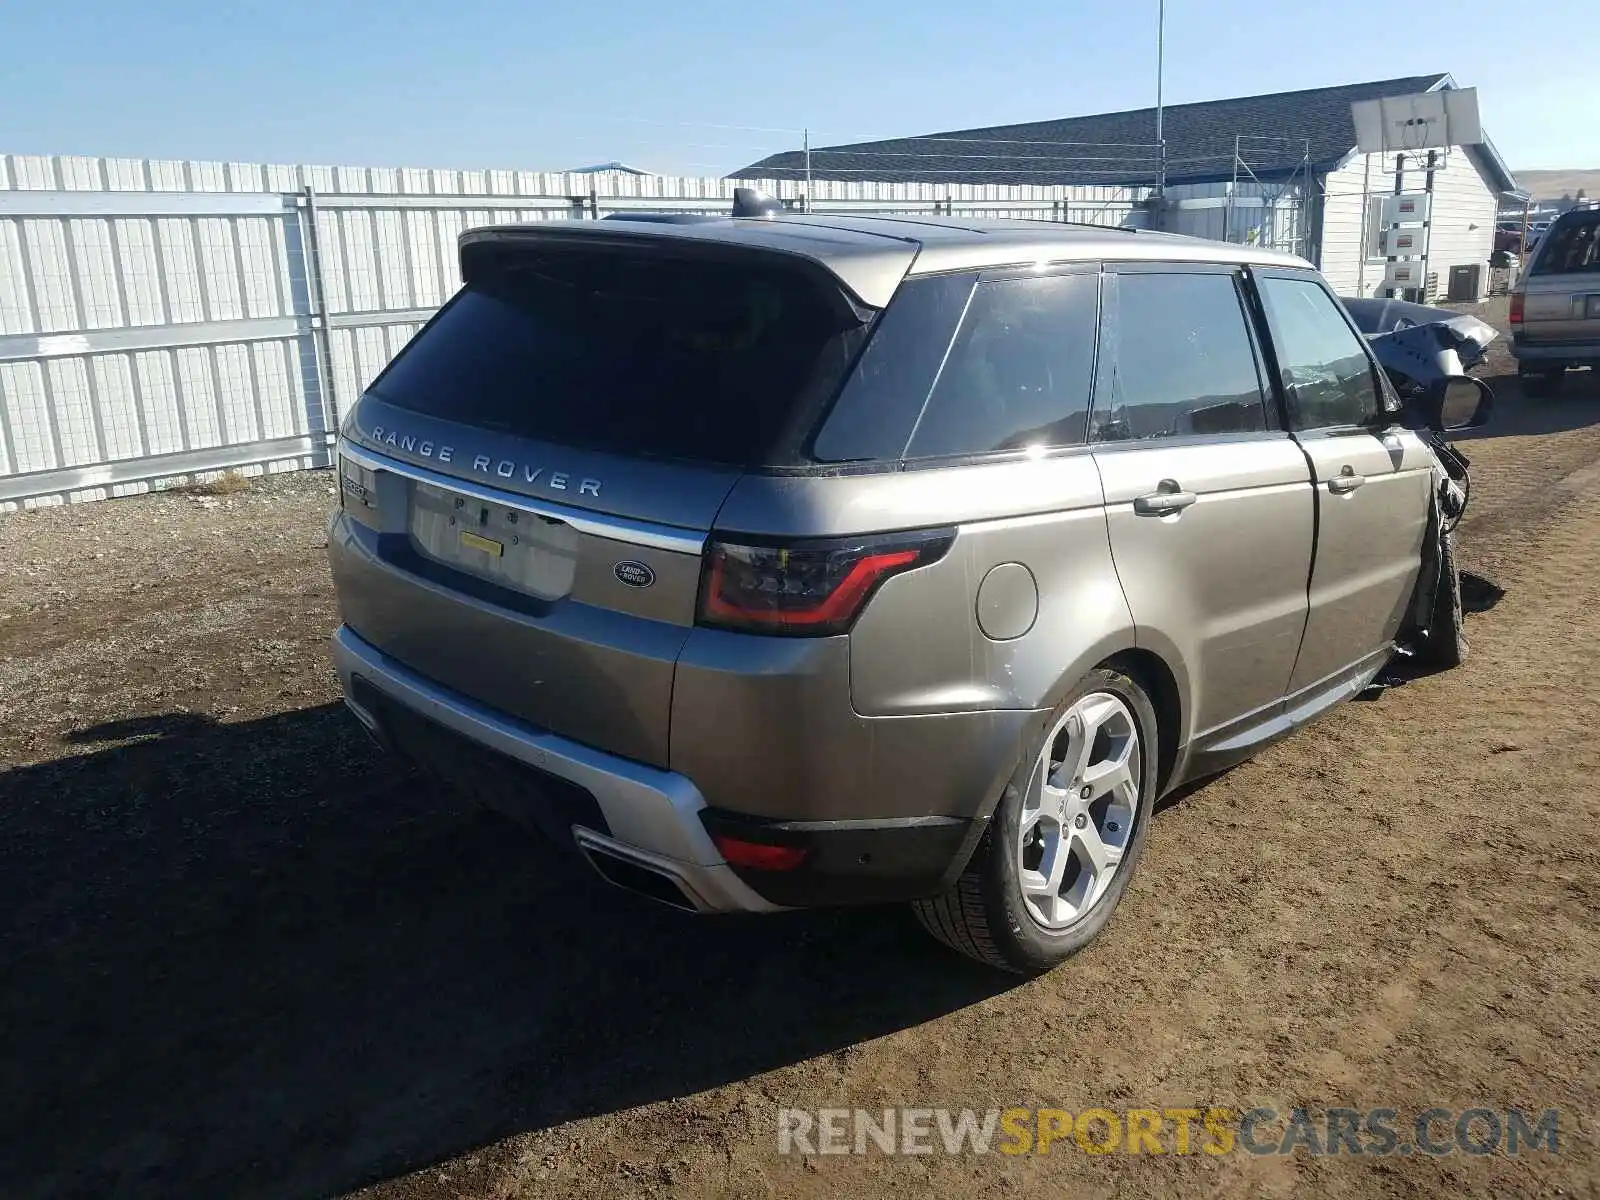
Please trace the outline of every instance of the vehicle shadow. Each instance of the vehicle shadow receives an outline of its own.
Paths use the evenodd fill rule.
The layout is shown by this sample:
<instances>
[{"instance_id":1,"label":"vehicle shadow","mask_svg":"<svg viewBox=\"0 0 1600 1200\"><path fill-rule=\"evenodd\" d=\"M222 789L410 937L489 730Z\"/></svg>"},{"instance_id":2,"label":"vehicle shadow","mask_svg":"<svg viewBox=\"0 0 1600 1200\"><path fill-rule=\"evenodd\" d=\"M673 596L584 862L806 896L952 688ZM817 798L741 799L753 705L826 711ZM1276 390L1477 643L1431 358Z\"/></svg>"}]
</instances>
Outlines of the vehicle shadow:
<instances>
[{"instance_id":1,"label":"vehicle shadow","mask_svg":"<svg viewBox=\"0 0 1600 1200\"><path fill-rule=\"evenodd\" d=\"M81 731L86 754L0 773L0 1085L0 1195L20 1196L323 1197L469 1150L512 1133L698 1091L908 1027L998 993L1012 981L967 964L923 938L903 909L754 918L695 919L608 888L501 818L467 808L384 759L337 704L229 725L181 713Z\"/></svg>"},{"instance_id":2,"label":"vehicle shadow","mask_svg":"<svg viewBox=\"0 0 1600 1200\"><path fill-rule=\"evenodd\" d=\"M1479 429L1454 432L1448 435L1452 442L1468 443L1501 437L1555 434L1600 424L1600 371L1568 371L1561 393L1552 397L1528 397L1515 373L1483 377L1495 393L1495 407L1490 421Z\"/></svg>"},{"instance_id":3,"label":"vehicle shadow","mask_svg":"<svg viewBox=\"0 0 1600 1200\"><path fill-rule=\"evenodd\" d=\"M1385 666L1368 690L1354 698L1358 701L1377 701L1387 690L1451 670L1447 667L1430 666L1418 658L1396 656ZM1463 615L1472 616L1492 610L1506 595L1505 589L1484 576L1462 569L1459 573ZM1466 627L1469 643L1473 627L1469 623Z\"/></svg>"},{"instance_id":4,"label":"vehicle shadow","mask_svg":"<svg viewBox=\"0 0 1600 1200\"><path fill-rule=\"evenodd\" d=\"M1235 764L1196 778L1188 780L1156 800L1152 810L1158 814L1183 804L1192 796L1237 770L1240 764Z\"/></svg>"},{"instance_id":5,"label":"vehicle shadow","mask_svg":"<svg viewBox=\"0 0 1600 1200\"><path fill-rule=\"evenodd\" d=\"M1459 576L1462 595L1462 609L1465 614L1476 614L1489 611L1496 606L1505 595L1505 589L1484 577L1468 571L1460 571Z\"/></svg>"}]
</instances>

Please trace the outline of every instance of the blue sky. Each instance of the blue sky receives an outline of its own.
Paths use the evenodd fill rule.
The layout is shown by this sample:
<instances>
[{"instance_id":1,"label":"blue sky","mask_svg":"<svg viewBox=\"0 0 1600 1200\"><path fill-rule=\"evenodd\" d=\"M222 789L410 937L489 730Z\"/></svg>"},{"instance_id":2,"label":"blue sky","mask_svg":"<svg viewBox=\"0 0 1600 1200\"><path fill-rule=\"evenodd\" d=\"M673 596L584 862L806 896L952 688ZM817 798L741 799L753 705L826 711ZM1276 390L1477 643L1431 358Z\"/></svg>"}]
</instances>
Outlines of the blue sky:
<instances>
[{"instance_id":1,"label":"blue sky","mask_svg":"<svg viewBox=\"0 0 1600 1200\"><path fill-rule=\"evenodd\" d=\"M0 153L46 153L372 165L552 169L620 158L665 173L719 174L797 142L802 125L821 143L1142 107L1154 101L1156 0L1058 0L1004 5L952 0L893 5L838 1L567 0L352 3L312 0L249 4L170 0L83 0L57 5L17 1L0 16L5 68L0 74ZM1561 0L1530 10L1486 0L1340 0L1167 0L1166 99L1171 103L1443 71L1478 89L1485 128L1513 168L1600 167L1600 111L1591 49L1565 55L1558 33L1566 12L1588 38L1595 27L1591 5Z\"/></svg>"}]
</instances>

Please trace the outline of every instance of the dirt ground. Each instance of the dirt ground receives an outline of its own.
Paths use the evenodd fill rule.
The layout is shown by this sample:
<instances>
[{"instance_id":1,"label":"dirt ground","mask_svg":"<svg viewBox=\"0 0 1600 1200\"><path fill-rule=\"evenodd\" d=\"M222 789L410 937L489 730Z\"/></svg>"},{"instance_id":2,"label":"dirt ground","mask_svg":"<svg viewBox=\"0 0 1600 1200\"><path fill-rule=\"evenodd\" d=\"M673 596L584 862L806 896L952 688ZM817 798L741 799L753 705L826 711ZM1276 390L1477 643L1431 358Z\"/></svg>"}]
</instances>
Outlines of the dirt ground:
<instances>
[{"instance_id":1,"label":"dirt ground","mask_svg":"<svg viewBox=\"0 0 1600 1200\"><path fill-rule=\"evenodd\" d=\"M1138 878L1106 936L1064 968L1031 983L998 978L941 951L899 909L699 921L590 885L517 829L432 790L377 755L340 707L325 648L336 619L323 551L332 480L325 471L278 477L228 497L161 495L0 518L0 1196L320 1197L363 1188L369 1200L566 1196L1211 1195L1389 1196L1597 1194L1600 1097L1600 740L1593 735L1600 689L1600 380L1580 379L1559 400L1529 401L1505 378L1497 424L1465 442L1476 480L1462 547L1475 584L1469 664L1354 704L1158 812ZM1137 1155L780 1157L777 1107L1260 1106L1560 1109L1559 1154L1365 1158Z\"/></svg>"}]
</instances>

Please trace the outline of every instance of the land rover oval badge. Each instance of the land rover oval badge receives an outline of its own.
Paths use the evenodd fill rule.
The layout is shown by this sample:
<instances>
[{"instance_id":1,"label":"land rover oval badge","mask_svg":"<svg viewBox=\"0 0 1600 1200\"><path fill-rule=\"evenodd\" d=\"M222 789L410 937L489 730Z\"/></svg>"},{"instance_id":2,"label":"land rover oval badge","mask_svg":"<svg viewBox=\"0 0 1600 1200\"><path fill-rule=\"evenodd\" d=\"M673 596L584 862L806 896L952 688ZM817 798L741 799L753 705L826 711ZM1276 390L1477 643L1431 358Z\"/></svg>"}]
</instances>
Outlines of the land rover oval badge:
<instances>
[{"instance_id":1,"label":"land rover oval badge","mask_svg":"<svg viewBox=\"0 0 1600 1200\"><path fill-rule=\"evenodd\" d=\"M614 565L614 573L617 579L626 586L637 588L647 588L655 582L656 576L652 568L645 564L634 560L625 560Z\"/></svg>"}]
</instances>

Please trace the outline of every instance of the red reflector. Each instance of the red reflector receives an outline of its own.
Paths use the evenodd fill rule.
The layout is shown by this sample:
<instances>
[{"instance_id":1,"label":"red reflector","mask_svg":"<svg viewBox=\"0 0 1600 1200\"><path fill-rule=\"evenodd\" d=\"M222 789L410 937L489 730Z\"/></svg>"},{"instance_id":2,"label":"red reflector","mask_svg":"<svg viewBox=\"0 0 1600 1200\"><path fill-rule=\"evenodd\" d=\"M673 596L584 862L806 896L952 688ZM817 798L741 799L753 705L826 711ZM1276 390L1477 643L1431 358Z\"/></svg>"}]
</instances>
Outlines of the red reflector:
<instances>
[{"instance_id":1,"label":"red reflector","mask_svg":"<svg viewBox=\"0 0 1600 1200\"><path fill-rule=\"evenodd\" d=\"M1524 319L1525 294L1513 293L1510 299L1509 321L1515 324L1522 323Z\"/></svg>"},{"instance_id":2,"label":"red reflector","mask_svg":"<svg viewBox=\"0 0 1600 1200\"><path fill-rule=\"evenodd\" d=\"M791 870L801 865L807 855L806 847L784 846L750 842L720 834L713 834L713 842L729 863L733 865L762 870L781 871Z\"/></svg>"}]
</instances>

